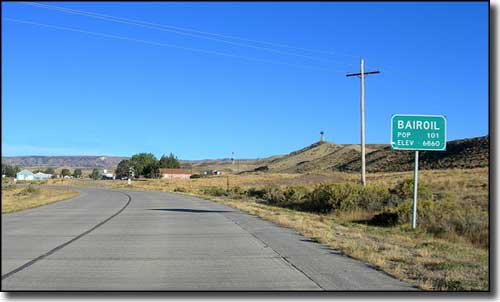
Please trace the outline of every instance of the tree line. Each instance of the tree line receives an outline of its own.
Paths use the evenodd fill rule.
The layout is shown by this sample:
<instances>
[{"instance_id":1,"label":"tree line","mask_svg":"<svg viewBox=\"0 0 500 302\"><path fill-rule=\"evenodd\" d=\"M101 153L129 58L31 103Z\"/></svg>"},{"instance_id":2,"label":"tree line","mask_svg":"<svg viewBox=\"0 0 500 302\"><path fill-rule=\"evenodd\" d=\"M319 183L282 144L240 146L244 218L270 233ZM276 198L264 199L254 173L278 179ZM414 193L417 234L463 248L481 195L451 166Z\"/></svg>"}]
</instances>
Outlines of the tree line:
<instances>
[{"instance_id":1,"label":"tree line","mask_svg":"<svg viewBox=\"0 0 500 302\"><path fill-rule=\"evenodd\" d=\"M151 153L139 153L134 155L128 160L124 160L120 161L116 169L115 173L118 178L122 178L131 176L129 171L133 171L135 177L155 178L159 177L159 168L180 168L180 163L176 156L174 156L171 152L169 156L164 155L163 154L159 160Z\"/></svg>"},{"instance_id":2,"label":"tree line","mask_svg":"<svg viewBox=\"0 0 500 302\"><path fill-rule=\"evenodd\" d=\"M126 178L130 177L129 173L133 171L135 177L155 178L159 177L159 168L180 168L180 162L174 154L170 153L170 155L162 155L159 160L151 153L139 153L134 155L129 159L120 161L115 171L116 178ZM21 167L2 164L2 175L6 175L6 177L16 177L16 174L21 171ZM82 170L78 168L71 172L68 168L63 168L60 173L61 177L70 176L77 178L82 178ZM54 168L50 167L43 170L36 170L32 173L36 173L40 172L48 174L52 174L55 179L56 175L56 172ZM89 175L90 178L95 179L99 179L101 176L100 170L95 167Z\"/></svg>"}]
</instances>

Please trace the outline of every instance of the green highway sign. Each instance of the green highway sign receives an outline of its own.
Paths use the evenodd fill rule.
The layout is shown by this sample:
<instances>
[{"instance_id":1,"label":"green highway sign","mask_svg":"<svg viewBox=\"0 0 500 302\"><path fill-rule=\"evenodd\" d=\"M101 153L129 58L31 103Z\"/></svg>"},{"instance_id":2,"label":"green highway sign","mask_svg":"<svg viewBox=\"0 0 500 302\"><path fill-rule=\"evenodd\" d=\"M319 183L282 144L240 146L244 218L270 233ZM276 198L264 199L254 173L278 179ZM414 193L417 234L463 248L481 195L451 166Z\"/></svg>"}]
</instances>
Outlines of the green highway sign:
<instances>
[{"instance_id":1,"label":"green highway sign","mask_svg":"<svg viewBox=\"0 0 500 302\"><path fill-rule=\"evenodd\" d=\"M446 117L442 115L420 115L398 114L393 114L391 120L391 148L397 150L415 150L414 188L412 228L416 230L417 210L418 184L418 172L419 150L438 151L446 150Z\"/></svg>"},{"instance_id":2,"label":"green highway sign","mask_svg":"<svg viewBox=\"0 0 500 302\"><path fill-rule=\"evenodd\" d=\"M418 150L439 151L446 150L446 117L442 115L420 115L398 114L394 114L391 119L392 123L391 132L391 145L394 150Z\"/></svg>"}]
</instances>

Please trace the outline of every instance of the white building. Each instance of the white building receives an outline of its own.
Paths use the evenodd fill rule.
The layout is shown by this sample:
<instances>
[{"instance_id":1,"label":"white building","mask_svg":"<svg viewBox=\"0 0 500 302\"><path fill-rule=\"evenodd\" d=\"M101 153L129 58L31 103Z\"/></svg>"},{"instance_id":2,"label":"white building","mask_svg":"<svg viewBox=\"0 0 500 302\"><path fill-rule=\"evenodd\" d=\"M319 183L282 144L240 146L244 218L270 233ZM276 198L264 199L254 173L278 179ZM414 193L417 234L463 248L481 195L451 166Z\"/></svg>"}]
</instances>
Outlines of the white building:
<instances>
[{"instance_id":1,"label":"white building","mask_svg":"<svg viewBox=\"0 0 500 302\"><path fill-rule=\"evenodd\" d=\"M16 180L20 181L27 180L27 181L34 180L34 175L31 171L27 170L23 170L17 173L16 174Z\"/></svg>"},{"instance_id":2,"label":"white building","mask_svg":"<svg viewBox=\"0 0 500 302\"><path fill-rule=\"evenodd\" d=\"M49 174L46 174L41 172L37 172L39 173L34 174L34 180L48 180L53 175Z\"/></svg>"}]
</instances>

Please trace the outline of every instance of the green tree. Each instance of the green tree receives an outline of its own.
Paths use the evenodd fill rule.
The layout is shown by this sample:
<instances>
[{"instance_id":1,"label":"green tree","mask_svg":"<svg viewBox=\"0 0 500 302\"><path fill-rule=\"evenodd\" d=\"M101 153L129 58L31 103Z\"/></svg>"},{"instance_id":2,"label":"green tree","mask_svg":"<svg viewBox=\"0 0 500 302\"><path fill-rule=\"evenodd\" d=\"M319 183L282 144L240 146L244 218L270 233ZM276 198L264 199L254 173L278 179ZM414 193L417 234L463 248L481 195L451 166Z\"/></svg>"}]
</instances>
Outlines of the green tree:
<instances>
[{"instance_id":1,"label":"green tree","mask_svg":"<svg viewBox=\"0 0 500 302\"><path fill-rule=\"evenodd\" d=\"M132 166L132 162L129 160L124 160L120 161L116 169L115 173L117 177L118 178L129 177L130 166L131 168Z\"/></svg>"},{"instance_id":2,"label":"green tree","mask_svg":"<svg viewBox=\"0 0 500 302\"><path fill-rule=\"evenodd\" d=\"M150 153L140 153L132 156L130 160L131 164L134 169L136 177L142 175L146 177L151 178L155 177L158 173L158 161L154 155Z\"/></svg>"},{"instance_id":3,"label":"green tree","mask_svg":"<svg viewBox=\"0 0 500 302\"><path fill-rule=\"evenodd\" d=\"M99 170L96 168L94 168L91 173L90 175L90 179L91 178L95 180L99 179L100 175Z\"/></svg>"},{"instance_id":4,"label":"green tree","mask_svg":"<svg viewBox=\"0 0 500 302\"><path fill-rule=\"evenodd\" d=\"M62 177L71 175L71 173L69 169L65 168L64 167L61 171L61 175Z\"/></svg>"},{"instance_id":5,"label":"green tree","mask_svg":"<svg viewBox=\"0 0 500 302\"><path fill-rule=\"evenodd\" d=\"M5 168L4 175L5 173L6 177L16 177L16 174L21 170L18 166L14 166L6 165Z\"/></svg>"},{"instance_id":6,"label":"green tree","mask_svg":"<svg viewBox=\"0 0 500 302\"><path fill-rule=\"evenodd\" d=\"M76 169L75 169L73 173L73 177L78 178L80 178L82 174L82 170L78 168Z\"/></svg>"},{"instance_id":7,"label":"green tree","mask_svg":"<svg viewBox=\"0 0 500 302\"><path fill-rule=\"evenodd\" d=\"M171 153L170 154L168 157L166 155L162 155L162 156L159 161L159 168L180 168L180 163L176 157Z\"/></svg>"},{"instance_id":8,"label":"green tree","mask_svg":"<svg viewBox=\"0 0 500 302\"><path fill-rule=\"evenodd\" d=\"M47 174L51 174L54 175L55 173L55 169L51 167L46 168L43 172L43 173Z\"/></svg>"},{"instance_id":9,"label":"green tree","mask_svg":"<svg viewBox=\"0 0 500 302\"><path fill-rule=\"evenodd\" d=\"M150 178L157 178L159 174L159 170L158 161L154 161L156 162L146 165L143 172L145 177Z\"/></svg>"}]
</instances>

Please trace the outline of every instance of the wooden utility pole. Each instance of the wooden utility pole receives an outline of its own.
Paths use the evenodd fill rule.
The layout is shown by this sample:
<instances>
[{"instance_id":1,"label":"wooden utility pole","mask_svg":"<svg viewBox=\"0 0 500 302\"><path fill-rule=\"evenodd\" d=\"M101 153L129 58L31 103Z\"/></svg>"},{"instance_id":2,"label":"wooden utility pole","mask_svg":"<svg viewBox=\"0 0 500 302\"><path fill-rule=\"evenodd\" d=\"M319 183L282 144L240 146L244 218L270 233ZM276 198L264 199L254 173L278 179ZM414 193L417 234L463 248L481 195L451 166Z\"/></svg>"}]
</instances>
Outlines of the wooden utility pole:
<instances>
[{"instance_id":1,"label":"wooden utility pole","mask_svg":"<svg viewBox=\"0 0 500 302\"><path fill-rule=\"evenodd\" d=\"M364 100L365 92L364 85L364 81L365 75L372 74L377 74L381 72L377 70L369 72L364 72L364 61L361 57L360 64L360 73L352 73L345 75L348 77L355 76L359 76L361 80L361 105L360 103L361 111L361 182L365 187L366 183L366 170L365 165L366 167L365 158L365 119Z\"/></svg>"}]
</instances>

